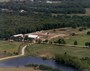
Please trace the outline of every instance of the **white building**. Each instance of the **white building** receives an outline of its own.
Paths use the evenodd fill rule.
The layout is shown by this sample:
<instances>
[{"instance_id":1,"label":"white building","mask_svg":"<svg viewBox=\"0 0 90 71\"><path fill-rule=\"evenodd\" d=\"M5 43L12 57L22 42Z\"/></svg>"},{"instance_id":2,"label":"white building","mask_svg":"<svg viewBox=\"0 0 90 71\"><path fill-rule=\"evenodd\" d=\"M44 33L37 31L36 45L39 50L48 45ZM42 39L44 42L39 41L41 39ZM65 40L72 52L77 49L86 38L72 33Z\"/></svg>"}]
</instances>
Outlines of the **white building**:
<instances>
[{"instance_id":1,"label":"white building","mask_svg":"<svg viewBox=\"0 0 90 71\"><path fill-rule=\"evenodd\" d=\"M12 35L15 37L23 37L23 34L18 34L16 35Z\"/></svg>"},{"instance_id":2,"label":"white building","mask_svg":"<svg viewBox=\"0 0 90 71\"><path fill-rule=\"evenodd\" d=\"M61 3L61 1L48 1L50 0L46 1L46 3L52 4L53 3Z\"/></svg>"},{"instance_id":3,"label":"white building","mask_svg":"<svg viewBox=\"0 0 90 71\"><path fill-rule=\"evenodd\" d=\"M21 13L25 13L27 11L23 10L18 11Z\"/></svg>"},{"instance_id":4,"label":"white building","mask_svg":"<svg viewBox=\"0 0 90 71\"><path fill-rule=\"evenodd\" d=\"M28 34L27 33L28 38L39 39L40 37L38 35Z\"/></svg>"},{"instance_id":5,"label":"white building","mask_svg":"<svg viewBox=\"0 0 90 71\"><path fill-rule=\"evenodd\" d=\"M46 1L46 3L52 3L52 1Z\"/></svg>"}]
</instances>

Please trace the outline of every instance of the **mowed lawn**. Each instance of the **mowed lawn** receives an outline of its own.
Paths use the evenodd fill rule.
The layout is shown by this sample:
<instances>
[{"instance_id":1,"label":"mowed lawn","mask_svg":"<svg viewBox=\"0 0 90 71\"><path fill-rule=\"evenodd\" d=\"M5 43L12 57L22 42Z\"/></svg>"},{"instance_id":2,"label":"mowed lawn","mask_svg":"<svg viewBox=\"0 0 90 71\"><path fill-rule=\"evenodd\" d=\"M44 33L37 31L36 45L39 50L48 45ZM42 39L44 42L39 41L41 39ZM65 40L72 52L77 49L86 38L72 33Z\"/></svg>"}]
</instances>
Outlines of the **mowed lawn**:
<instances>
[{"instance_id":1,"label":"mowed lawn","mask_svg":"<svg viewBox=\"0 0 90 71\"><path fill-rule=\"evenodd\" d=\"M0 52L6 51L11 53L16 52L17 52L19 47L21 44L21 42L14 42L4 41L0 41Z\"/></svg>"},{"instance_id":2,"label":"mowed lawn","mask_svg":"<svg viewBox=\"0 0 90 71\"><path fill-rule=\"evenodd\" d=\"M75 47L69 47L61 46L46 44L36 44L28 46L28 48L26 50L26 55L40 56L43 55L48 56L46 57L53 56L55 54L64 54L66 52L70 55L80 57L80 58L83 57L90 57L90 49L89 48Z\"/></svg>"}]
</instances>

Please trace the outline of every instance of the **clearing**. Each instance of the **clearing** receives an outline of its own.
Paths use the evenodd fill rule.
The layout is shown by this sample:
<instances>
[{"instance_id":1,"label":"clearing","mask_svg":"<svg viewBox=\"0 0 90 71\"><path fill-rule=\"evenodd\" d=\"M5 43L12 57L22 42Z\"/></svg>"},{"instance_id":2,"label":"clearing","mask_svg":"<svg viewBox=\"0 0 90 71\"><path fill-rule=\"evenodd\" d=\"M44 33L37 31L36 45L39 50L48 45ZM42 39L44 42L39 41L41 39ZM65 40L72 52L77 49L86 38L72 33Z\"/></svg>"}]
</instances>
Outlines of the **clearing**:
<instances>
[{"instance_id":1,"label":"clearing","mask_svg":"<svg viewBox=\"0 0 90 71\"><path fill-rule=\"evenodd\" d=\"M90 29L82 30L84 31L79 31L80 28L72 29L74 28L63 28L59 29L51 30L46 30L46 32L48 32L50 34L54 34L54 36L48 38L53 38L49 40L49 41L53 42L61 38L63 38L66 42L66 44L73 45L75 40L76 41L78 42L78 45L83 46L85 46L85 42L89 42L90 40L90 35L87 35L87 32L90 31ZM75 33L75 35L73 36L70 34ZM55 37L56 35L57 37ZM58 36L58 35L59 35L60 36Z\"/></svg>"},{"instance_id":2,"label":"clearing","mask_svg":"<svg viewBox=\"0 0 90 71\"><path fill-rule=\"evenodd\" d=\"M68 55L69 54L73 56L76 56L80 58L85 57L90 57L90 49L89 48L77 47L72 47L60 46L49 44L35 44L28 46L26 49L26 55L37 56L45 57L50 58L54 56L54 54L64 54L66 51Z\"/></svg>"}]
</instances>

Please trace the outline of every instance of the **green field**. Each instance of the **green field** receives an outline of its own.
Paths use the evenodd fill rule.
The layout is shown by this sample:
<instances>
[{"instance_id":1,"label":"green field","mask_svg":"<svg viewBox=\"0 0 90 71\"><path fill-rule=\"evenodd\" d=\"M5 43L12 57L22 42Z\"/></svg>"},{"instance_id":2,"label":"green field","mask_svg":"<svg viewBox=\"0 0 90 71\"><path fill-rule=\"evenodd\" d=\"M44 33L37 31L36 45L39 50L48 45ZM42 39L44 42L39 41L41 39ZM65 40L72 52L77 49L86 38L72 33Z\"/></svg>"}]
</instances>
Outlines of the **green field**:
<instances>
[{"instance_id":1,"label":"green field","mask_svg":"<svg viewBox=\"0 0 90 71\"><path fill-rule=\"evenodd\" d=\"M3 56L3 54L7 55L8 54L13 54L13 52L18 52L20 45L21 47L21 42L14 42L4 41L0 41L0 56ZM5 50L6 52L7 53L4 52Z\"/></svg>"},{"instance_id":2,"label":"green field","mask_svg":"<svg viewBox=\"0 0 90 71\"><path fill-rule=\"evenodd\" d=\"M60 46L45 44L36 44L28 46L28 48L26 50L26 55L40 56L44 56L49 57L53 56L55 54L64 54L66 52L70 55L80 57L80 58L83 57L90 57L90 49L89 48L75 47L68 47Z\"/></svg>"},{"instance_id":3,"label":"green field","mask_svg":"<svg viewBox=\"0 0 90 71\"><path fill-rule=\"evenodd\" d=\"M64 38L64 39L66 43L66 45L74 45L74 43L76 40L78 44L76 45L78 46L83 46L81 47L85 46L85 42L90 42L90 36L88 35L79 35L75 36L69 36L66 38ZM54 39L50 41L54 41L53 42L61 38L59 36L58 38L54 38Z\"/></svg>"},{"instance_id":4,"label":"green field","mask_svg":"<svg viewBox=\"0 0 90 71\"><path fill-rule=\"evenodd\" d=\"M75 40L79 43L77 44L80 45L85 46L85 42L89 42L90 40L90 35L83 34L83 35L71 36L68 37L68 39L65 39L67 44L69 44L73 45Z\"/></svg>"},{"instance_id":5,"label":"green field","mask_svg":"<svg viewBox=\"0 0 90 71\"><path fill-rule=\"evenodd\" d=\"M90 40L90 35L87 35L87 32L90 31L90 29L85 30L81 31L79 31L79 28L75 29L69 28L68 27L66 31L60 31L60 29L57 29L56 32L54 32L50 30L48 32L52 33L50 32L52 32L56 34L63 34L68 35L64 38L63 39L65 40L66 44L73 45L74 45L74 41L77 41L78 45L81 46L85 46L85 42L89 42ZM57 37L50 40L51 41L53 42L56 41L62 37ZM71 35L71 33L75 33L77 35L73 36Z\"/></svg>"},{"instance_id":6,"label":"green field","mask_svg":"<svg viewBox=\"0 0 90 71\"><path fill-rule=\"evenodd\" d=\"M71 55L73 56L77 56L81 58L82 57L90 57L90 49L88 48L82 48L85 46L85 42L90 42L90 35L87 35L87 32L90 31L90 29L85 30L81 31L79 31L79 28L75 29L70 28L66 28L66 29L67 30L63 31L60 29L56 29L56 30L54 33L53 30L46 30L46 32L53 33L57 35L58 34L64 34L69 36L67 36L63 39L67 42L66 43L65 45L67 46L58 46L50 44L51 45L43 44L39 44L31 45L27 48L26 53L28 55L42 56L51 57L55 55L53 54L64 54L66 52ZM66 45L72 45L70 46L74 45L74 41L76 40L78 44L77 47L70 47ZM62 37L58 37L50 40L48 40L53 42L59 39L60 38ZM73 36L69 35L72 33L75 33L77 35Z\"/></svg>"}]
</instances>

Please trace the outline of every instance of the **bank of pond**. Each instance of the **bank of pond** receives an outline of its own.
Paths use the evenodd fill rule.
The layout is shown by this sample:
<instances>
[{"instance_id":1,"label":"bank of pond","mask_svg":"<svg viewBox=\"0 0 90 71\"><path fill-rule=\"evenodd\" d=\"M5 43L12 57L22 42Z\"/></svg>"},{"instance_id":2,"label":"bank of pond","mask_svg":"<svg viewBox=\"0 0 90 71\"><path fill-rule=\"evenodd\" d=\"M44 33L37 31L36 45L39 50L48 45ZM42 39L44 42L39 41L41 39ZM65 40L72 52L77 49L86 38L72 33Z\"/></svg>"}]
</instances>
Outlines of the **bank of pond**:
<instances>
[{"instance_id":1,"label":"bank of pond","mask_svg":"<svg viewBox=\"0 0 90 71\"><path fill-rule=\"evenodd\" d=\"M56 53L55 58L51 59L44 59L39 57L27 56L16 58L6 60L2 61L0 61L0 67L33 67L41 69L39 70L53 71L90 71L89 69L90 67L90 59L88 57L84 58L80 58L82 59L75 57L71 56L65 53L66 54L59 55L57 54Z\"/></svg>"},{"instance_id":2,"label":"bank of pond","mask_svg":"<svg viewBox=\"0 0 90 71\"><path fill-rule=\"evenodd\" d=\"M71 56L65 53L66 54L58 55L58 53L55 57L55 62L58 64L64 64L64 65L72 67L78 70L79 71L90 71L90 59L87 57L83 58L79 58L74 56Z\"/></svg>"},{"instance_id":3,"label":"bank of pond","mask_svg":"<svg viewBox=\"0 0 90 71\"><path fill-rule=\"evenodd\" d=\"M29 64L24 66L29 67L34 67L34 69L39 69L43 71L46 71L44 70L49 71L62 71L62 70L55 68L50 67L48 66L35 64Z\"/></svg>"}]
</instances>

